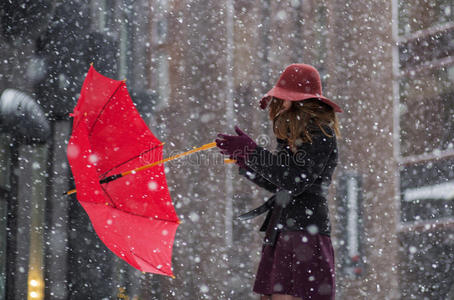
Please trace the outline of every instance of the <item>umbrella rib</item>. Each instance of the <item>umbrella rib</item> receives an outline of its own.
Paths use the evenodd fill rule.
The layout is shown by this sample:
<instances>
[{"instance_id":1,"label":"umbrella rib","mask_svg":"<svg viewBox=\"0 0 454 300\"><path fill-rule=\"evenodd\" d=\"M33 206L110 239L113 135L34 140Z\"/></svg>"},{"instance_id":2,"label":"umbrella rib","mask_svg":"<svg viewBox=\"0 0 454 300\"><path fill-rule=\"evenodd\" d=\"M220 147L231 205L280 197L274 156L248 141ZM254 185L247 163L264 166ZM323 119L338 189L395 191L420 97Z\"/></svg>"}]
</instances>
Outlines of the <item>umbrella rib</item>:
<instances>
[{"instance_id":1,"label":"umbrella rib","mask_svg":"<svg viewBox=\"0 0 454 300\"><path fill-rule=\"evenodd\" d=\"M140 156L157 148L163 145L162 143L160 144L155 146L142 152L139 154L115 166L101 174L100 177L101 178L103 179L108 173L117 168L118 168L123 165Z\"/></svg>"},{"instance_id":2,"label":"umbrella rib","mask_svg":"<svg viewBox=\"0 0 454 300\"><path fill-rule=\"evenodd\" d=\"M103 186L101 184L101 187L105 193L108 197L111 203L114 208L118 208L117 207L115 203L109 194ZM157 220L161 221L168 222L178 223L178 221L167 220L159 218L151 217L153 220ZM126 213L133 215L145 218L150 219L150 217L147 217L137 214L133 212L129 212L129 211Z\"/></svg>"},{"instance_id":3,"label":"umbrella rib","mask_svg":"<svg viewBox=\"0 0 454 300\"><path fill-rule=\"evenodd\" d=\"M100 111L95 120L89 132L89 136L91 136L93 129L97 123L100 117L100 116L103 112L107 106L110 101L111 101L113 97L120 88L124 82L121 82L119 85L112 94L109 98L105 103L103 107Z\"/></svg>"},{"instance_id":4,"label":"umbrella rib","mask_svg":"<svg viewBox=\"0 0 454 300\"><path fill-rule=\"evenodd\" d=\"M129 211L121 210L124 212L128 214L136 216L150 220L150 219L159 221L172 223L181 224L179 223L182 221L178 220L177 221L165 219L149 216L145 216ZM110 196L104 188L102 186L102 188L106 195L108 195L109 198L112 203L113 208L117 208L118 209L114 202Z\"/></svg>"},{"instance_id":5,"label":"umbrella rib","mask_svg":"<svg viewBox=\"0 0 454 300\"><path fill-rule=\"evenodd\" d=\"M173 278L176 278L173 275L169 274L168 273L161 270L156 266L152 263L144 258L140 255L139 255L135 252L129 249L130 253L131 253L135 256L142 260L148 264L152 267L159 272L164 274ZM159 257L160 260L164 260L164 257L160 256L162 257Z\"/></svg>"},{"instance_id":6,"label":"umbrella rib","mask_svg":"<svg viewBox=\"0 0 454 300\"><path fill-rule=\"evenodd\" d=\"M103 186L104 185L100 185L102 190L103 190L105 194L108 198L110 201L111 205L115 208L116 208L116 204L115 203L111 197Z\"/></svg>"}]
</instances>

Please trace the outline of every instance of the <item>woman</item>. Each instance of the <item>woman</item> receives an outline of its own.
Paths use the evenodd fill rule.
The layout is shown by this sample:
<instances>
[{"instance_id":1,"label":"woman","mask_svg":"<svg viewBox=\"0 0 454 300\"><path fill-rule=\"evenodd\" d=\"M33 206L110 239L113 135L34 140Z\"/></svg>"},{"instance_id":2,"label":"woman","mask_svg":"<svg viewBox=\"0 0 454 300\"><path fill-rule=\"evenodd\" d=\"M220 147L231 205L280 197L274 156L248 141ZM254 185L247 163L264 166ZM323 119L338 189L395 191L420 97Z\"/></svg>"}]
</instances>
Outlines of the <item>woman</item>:
<instances>
[{"instance_id":1,"label":"woman","mask_svg":"<svg viewBox=\"0 0 454 300\"><path fill-rule=\"evenodd\" d=\"M327 201L328 188L338 159L336 135L340 137L337 118L335 112L343 112L339 106L322 95L322 89L319 73L314 67L304 64L292 64L285 69L275 86L262 98L260 105L263 110L269 105L269 116L273 123L273 130L278 142L276 155L258 145L236 126L235 130L238 136L221 134L216 142L222 153L235 160L240 167L239 172L256 184L275 194L265 204L239 217L246 220L269 211L260 230L266 231L261 260L259 265L253 290L262 295L261 300L294 300L298 299L331 300L335 298L335 276L334 253L330 238L330 225Z\"/></svg>"}]
</instances>

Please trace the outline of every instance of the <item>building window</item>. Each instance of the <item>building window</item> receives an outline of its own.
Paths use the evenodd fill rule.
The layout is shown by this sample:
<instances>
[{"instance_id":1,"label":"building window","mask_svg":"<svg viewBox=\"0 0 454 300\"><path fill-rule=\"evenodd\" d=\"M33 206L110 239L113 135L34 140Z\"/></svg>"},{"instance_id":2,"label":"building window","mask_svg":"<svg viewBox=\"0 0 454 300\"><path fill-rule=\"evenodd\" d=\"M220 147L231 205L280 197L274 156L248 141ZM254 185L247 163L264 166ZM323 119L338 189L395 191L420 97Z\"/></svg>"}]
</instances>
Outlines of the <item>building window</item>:
<instances>
[{"instance_id":1,"label":"building window","mask_svg":"<svg viewBox=\"0 0 454 300\"><path fill-rule=\"evenodd\" d=\"M399 13L399 35L406 35L418 31L427 29L439 24L443 24L449 22L454 21L453 12L453 4L452 0L439 0L435 1L419 0L412 1L399 1L398 7Z\"/></svg>"},{"instance_id":2,"label":"building window","mask_svg":"<svg viewBox=\"0 0 454 300\"><path fill-rule=\"evenodd\" d=\"M452 166L454 159L454 33L453 4L452 0L432 1L417 0L416 2L398 1L397 55L398 71L396 75L398 95L398 103L397 107L399 135L400 183L400 194L401 222L405 224L438 220L453 220L453 197L448 190L454 190L454 178Z\"/></svg>"},{"instance_id":3,"label":"building window","mask_svg":"<svg viewBox=\"0 0 454 300\"><path fill-rule=\"evenodd\" d=\"M453 150L454 132L454 66L447 66L439 68L426 70L402 77L399 82L400 98L399 108L400 112L400 128L401 156L405 157L410 156L414 156L446 150Z\"/></svg>"},{"instance_id":4,"label":"building window","mask_svg":"<svg viewBox=\"0 0 454 300\"><path fill-rule=\"evenodd\" d=\"M454 158L436 161L426 162L422 162L403 167L400 171L401 185L401 222L414 222L450 218L454 216Z\"/></svg>"},{"instance_id":5,"label":"building window","mask_svg":"<svg viewBox=\"0 0 454 300\"><path fill-rule=\"evenodd\" d=\"M445 299L453 284L452 276L453 266L453 246L448 237L454 233L454 151L453 147L454 109L454 35L453 0L428 1L424 0L407 1L397 0L394 9L394 24L393 33L398 44L394 49L394 66L395 124L398 129L396 139L397 158L399 163L400 193L400 221L398 225L399 255L399 282L401 298L410 299Z\"/></svg>"}]
</instances>

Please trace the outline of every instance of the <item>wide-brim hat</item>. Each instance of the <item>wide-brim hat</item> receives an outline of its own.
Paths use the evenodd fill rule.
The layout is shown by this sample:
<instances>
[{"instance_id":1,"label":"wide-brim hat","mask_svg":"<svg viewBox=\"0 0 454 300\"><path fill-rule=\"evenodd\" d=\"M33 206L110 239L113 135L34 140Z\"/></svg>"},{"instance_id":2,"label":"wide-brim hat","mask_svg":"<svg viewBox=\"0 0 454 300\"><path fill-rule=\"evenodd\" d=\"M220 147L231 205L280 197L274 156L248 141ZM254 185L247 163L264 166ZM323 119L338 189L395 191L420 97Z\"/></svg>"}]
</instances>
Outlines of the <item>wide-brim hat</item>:
<instances>
[{"instance_id":1,"label":"wide-brim hat","mask_svg":"<svg viewBox=\"0 0 454 300\"><path fill-rule=\"evenodd\" d=\"M260 108L265 109L272 97L275 97L283 100L296 101L300 101L310 99L317 99L331 106L335 112L343 112L343 110L335 103L322 95L322 87L319 72L312 66L305 64L292 64L284 70L274 87L267 92L260 102Z\"/></svg>"}]
</instances>

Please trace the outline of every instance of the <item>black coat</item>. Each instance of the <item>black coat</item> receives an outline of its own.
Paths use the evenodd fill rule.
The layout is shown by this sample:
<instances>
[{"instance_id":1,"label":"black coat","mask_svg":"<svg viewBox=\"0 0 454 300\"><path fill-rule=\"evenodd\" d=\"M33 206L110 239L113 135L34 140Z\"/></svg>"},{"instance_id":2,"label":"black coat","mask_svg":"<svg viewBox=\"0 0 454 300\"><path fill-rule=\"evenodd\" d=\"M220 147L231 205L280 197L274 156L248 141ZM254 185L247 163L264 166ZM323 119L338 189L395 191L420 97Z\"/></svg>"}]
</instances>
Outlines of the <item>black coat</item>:
<instances>
[{"instance_id":1,"label":"black coat","mask_svg":"<svg viewBox=\"0 0 454 300\"><path fill-rule=\"evenodd\" d=\"M262 147L258 146L252 153L247 156L246 162L247 168L240 168L239 173L258 185L274 194L265 204L239 217L241 219L248 219L269 211L260 231L267 231L265 242L274 244L278 230L306 230L310 232L322 234L330 236L331 231L327 201L328 188L331 182L331 178L338 161L338 157L336 137L333 129L328 126L324 126L325 131L334 137L327 136L318 128L311 131L312 143L302 143L293 154L285 140L277 139L278 143L276 155Z\"/></svg>"}]
</instances>

